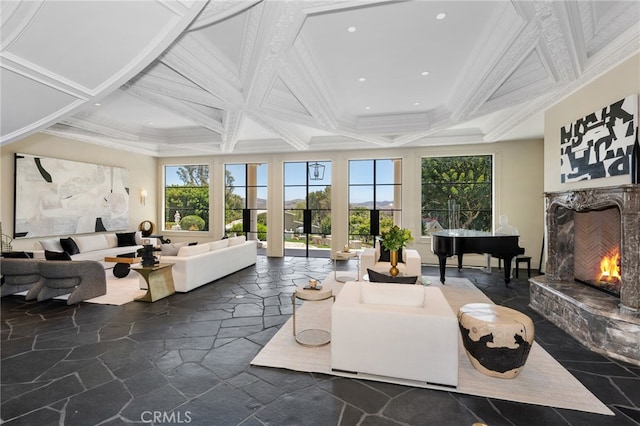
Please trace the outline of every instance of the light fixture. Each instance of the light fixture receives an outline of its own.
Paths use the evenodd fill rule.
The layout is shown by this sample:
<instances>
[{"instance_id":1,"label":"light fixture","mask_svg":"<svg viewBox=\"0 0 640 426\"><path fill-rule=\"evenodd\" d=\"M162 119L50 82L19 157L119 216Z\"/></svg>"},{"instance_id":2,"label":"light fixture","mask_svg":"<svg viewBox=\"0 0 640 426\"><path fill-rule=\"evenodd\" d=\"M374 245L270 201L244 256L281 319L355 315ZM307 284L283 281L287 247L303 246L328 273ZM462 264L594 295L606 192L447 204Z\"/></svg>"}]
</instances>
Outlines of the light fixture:
<instances>
[{"instance_id":1,"label":"light fixture","mask_svg":"<svg viewBox=\"0 0 640 426\"><path fill-rule=\"evenodd\" d=\"M357 80L360 82L362 82L366 81L366 78L365 77L361 77Z\"/></svg>"},{"instance_id":2,"label":"light fixture","mask_svg":"<svg viewBox=\"0 0 640 426\"><path fill-rule=\"evenodd\" d=\"M446 18L446 13L442 12L444 13L440 13L436 15L436 19L438 20L442 20Z\"/></svg>"},{"instance_id":3,"label":"light fixture","mask_svg":"<svg viewBox=\"0 0 640 426\"><path fill-rule=\"evenodd\" d=\"M316 161L316 162L309 164L309 180L324 180L325 166L321 164Z\"/></svg>"},{"instance_id":4,"label":"light fixture","mask_svg":"<svg viewBox=\"0 0 640 426\"><path fill-rule=\"evenodd\" d=\"M370 106L366 106L365 109L365 110L369 110L372 108Z\"/></svg>"},{"instance_id":5,"label":"light fixture","mask_svg":"<svg viewBox=\"0 0 640 426\"><path fill-rule=\"evenodd\" d=\"M349 26L348 28L347 26L347 31L351 33L355 32L358 29L354 26Z\"/></svg>"},{"instance_id":6,"label":"light fixture","mask_svg":"<svg viewBox=\"0 0 640 426\"><path fill-rule=\"evenodd\" d=\"M145 205L146 201L146 196L147 198L148 193L146 189L142 188L140 191L140 201L142 205Z\"/></svg>"},{"instance_id":7,"label":"light fixture","mask_svg":"<svg viewBox=\"0 0 640 426\"><path fill-rule=\"evenodd\" d=\"M425 76L429 75L429 71L424 71L420 74L423 76Z\"/></svg>"},{"instance_id":8,"label":"light fixture","mask_svg":"<svg viewBox=\"0 0 640 426\"><path fill-rule=\"evenodd\" d=\"M420 102L414 102L413 106L414 105L415 106L419 106L420 104Z\"/></svg>"}]
</instances>

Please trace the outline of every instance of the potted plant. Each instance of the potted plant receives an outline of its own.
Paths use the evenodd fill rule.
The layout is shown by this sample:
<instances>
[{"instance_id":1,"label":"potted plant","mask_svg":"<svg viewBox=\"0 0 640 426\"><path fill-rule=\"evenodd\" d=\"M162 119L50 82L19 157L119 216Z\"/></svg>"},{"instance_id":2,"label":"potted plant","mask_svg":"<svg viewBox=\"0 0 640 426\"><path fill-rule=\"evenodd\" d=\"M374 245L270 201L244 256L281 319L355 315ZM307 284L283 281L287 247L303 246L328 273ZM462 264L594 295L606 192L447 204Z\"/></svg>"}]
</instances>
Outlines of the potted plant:
<instances>
[{"instance_id":1,"label":"potted plant","mask_svg":"<svg viewBox=\"0 0 640 426\"><path fill-rule=\"evenodd\" d=\"M397 276L399 272L397 267L398 259L398 251L408 243L414 240L409 229L401 228L394 224L389 230L381 234L382 238L381 243L384 248L390 252L390 262L391 266L390 273L393 276Z\"/></svg>"}]
</instances>

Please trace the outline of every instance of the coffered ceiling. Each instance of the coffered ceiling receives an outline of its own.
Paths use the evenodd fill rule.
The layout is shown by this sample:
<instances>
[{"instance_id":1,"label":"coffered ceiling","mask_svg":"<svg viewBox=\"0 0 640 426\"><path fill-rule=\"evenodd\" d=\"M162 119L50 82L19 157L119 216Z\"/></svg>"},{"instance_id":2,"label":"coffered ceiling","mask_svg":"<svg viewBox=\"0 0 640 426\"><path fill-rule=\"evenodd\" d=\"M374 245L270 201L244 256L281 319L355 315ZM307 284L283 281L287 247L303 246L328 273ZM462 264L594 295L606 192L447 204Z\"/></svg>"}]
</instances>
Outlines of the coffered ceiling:
<instances>
[{"instance_id":1,"label":"coffered ceiling","mask_svg":"<svg viewBox=\"0 0 640 426\"><path fill-rule=\"evenodd\" d=\"M7 144L39 131L87 142L160 157L169 156L366 149L474 143L542 137L543 110L640 50L640 1L308 1L254 0L60 1L1 1L1 144Z\"/></svg>"}]
</instances>

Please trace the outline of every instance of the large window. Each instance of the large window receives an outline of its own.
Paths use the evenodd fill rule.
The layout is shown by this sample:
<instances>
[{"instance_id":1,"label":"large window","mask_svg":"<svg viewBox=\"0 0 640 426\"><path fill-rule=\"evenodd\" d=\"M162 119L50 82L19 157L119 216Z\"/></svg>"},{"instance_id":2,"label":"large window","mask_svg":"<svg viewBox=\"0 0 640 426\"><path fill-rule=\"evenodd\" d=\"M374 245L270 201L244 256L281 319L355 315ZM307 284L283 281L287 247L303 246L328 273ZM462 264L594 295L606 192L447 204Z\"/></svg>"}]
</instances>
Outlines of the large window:
<instances>
[{"instance_id":1,"label":"large window","mask_svg":"<svg viewBox=\"0 0 640 426\"><path fill-rule=\"evenodd\" d=\"M352 246L359 243L352 243L357 241L366 246L371 246L374 237L380 234L393 225L401 226L402 198L402 161L398 159L377 159L373 160L349 160L349 236Z\"/></svg>"},{"instance_id":2,"label":"large window","mask_svg":"<svg viewBox=\"0 0 640 426\"><path fill-rule=\"evenodd\" d=\"M175 166L165 166L164 172L165 182L164 200L165 204L164 213L164 230L189 231L209 231L209 167L205 165L177 165Z\"/></svg>"},{"instance_id":3,"label":"large window","mask_svg":"<svg viewBox=\"0 0 640 426\"><path fill-rule=\"evenodd\" d=\"M248 235L248 239L257 239L261 241L266 241L267 235L267 164L226 164L225 169L225 234Z\"/></svg>"},{"instance_id":4,"label":"large window","mask_svg":"<svg viewBox=\"0 0 640 426\"><path fill-rule=\"evenodd\" d=\"M492 156L488 155L478 156L432 157L422 158L422 235L428 235L432 232L446 228L457 228L490 231L492 227Z\"/></svg>"}]
</instances>

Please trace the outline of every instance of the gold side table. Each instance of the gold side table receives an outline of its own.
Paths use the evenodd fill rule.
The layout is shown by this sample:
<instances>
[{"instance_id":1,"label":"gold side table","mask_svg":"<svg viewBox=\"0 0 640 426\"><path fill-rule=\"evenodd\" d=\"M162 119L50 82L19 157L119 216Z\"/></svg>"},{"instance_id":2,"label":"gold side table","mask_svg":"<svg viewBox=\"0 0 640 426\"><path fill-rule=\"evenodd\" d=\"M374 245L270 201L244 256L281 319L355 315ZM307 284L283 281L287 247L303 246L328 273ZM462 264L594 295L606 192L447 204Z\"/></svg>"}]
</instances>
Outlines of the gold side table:
<instances>
[{"instance_id":1,"label":"gold side table","mask_svg":"<svg viewBox=\"0 0 640 426\"><path fill-rule=\"evenodd\" d=\"M296 331L296 299L307 301L320 301L332 298L335 302L335 296L334 296L331 288L318 286L318 289L310 289L303 286L297 287L292 295L293 313L293 334L297 342L304 346L313 347L317 347L329 344L331 335L329 331L321 329L306 329L299 332Z\"/></svg>"},{"instance_id":2,"label":"gold side table","mask_svg":"<svg viewBox=\"0 0 640 426\"><path fill-rule=\"evenodd\" d=\"M149 302L153 302L171 295L175 293L174 281L173 280L172 271L173 263L160 263L153 266L149 266L131 267L131 269L139 273L145 280L147 284L147 293L140 297L133 299L136 301Z\"/></svg>"}]
</instances>

